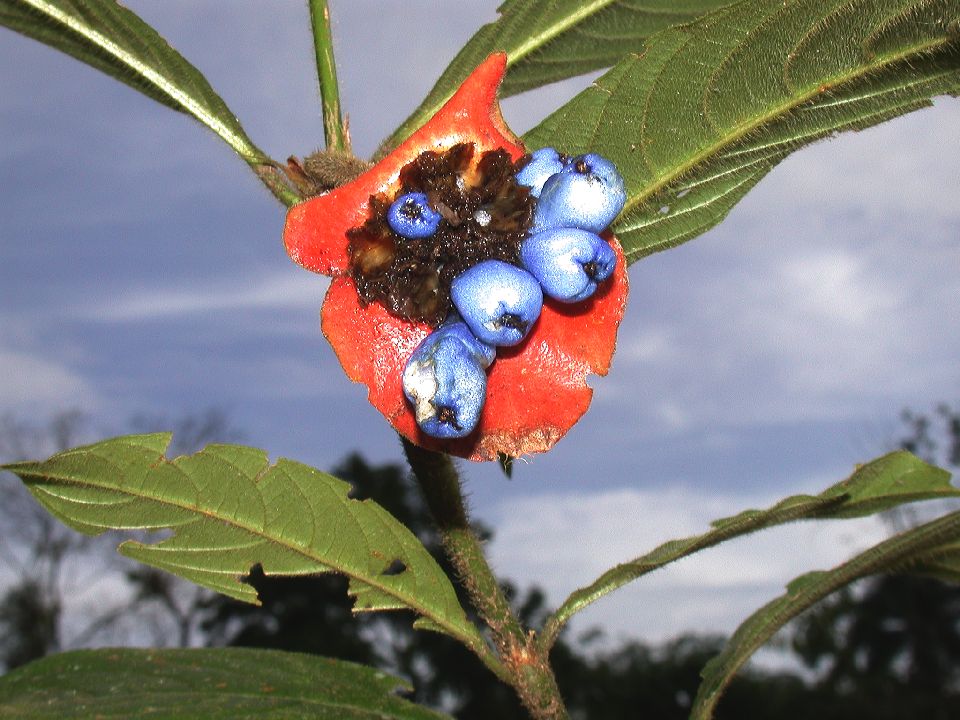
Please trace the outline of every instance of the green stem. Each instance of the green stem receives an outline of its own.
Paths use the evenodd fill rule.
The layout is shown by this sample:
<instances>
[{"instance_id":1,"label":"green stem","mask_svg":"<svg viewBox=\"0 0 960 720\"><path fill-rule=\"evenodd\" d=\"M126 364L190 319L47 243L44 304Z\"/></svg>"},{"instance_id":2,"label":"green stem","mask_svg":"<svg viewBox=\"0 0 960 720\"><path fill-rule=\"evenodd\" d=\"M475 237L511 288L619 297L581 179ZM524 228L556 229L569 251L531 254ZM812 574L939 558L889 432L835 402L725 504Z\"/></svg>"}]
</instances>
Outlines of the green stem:
<instances>
[{"instance_id":1,"label":"green stem","mask_svg":"<svg viewBox=\"0 0 960 720\"><path fill-rule=\"evenodd\" d=\"M261 181L280 202L288 208L302 200L302 196L290 187L284 174L277 163L267 158L265 161L255 162L248 160L248 164Z\"/></svg>"},{"instance_id":2,"label":"green stem","mask_svg":"<svg viewBox=\"0 0 960 720\"><path fill-rule=\"evenodd\" d=\"M308 4L313 35L318 77L321 99L326 149L350 152L351 148L349 133L342 119L330 21L330 13L327 0L308 0Z\"/></svg>"},{"instance_id":3,"label":"green stem","mask_svg":"<svg viewBox=\"0 0 960 720\"><path fill-rule=\"evenodd\" d=\"M537 643L535 634L524 630L509 604L486 559L479 539L472 529L457 470L449 456L421 448L402 438L406 456L440 532L445 550L474 606L490 630L495 647L508 672L507 677L500 677L513 686L526 708L536 720L566 720L568 716L546 654Z\"/></svg>"}]
</instances>

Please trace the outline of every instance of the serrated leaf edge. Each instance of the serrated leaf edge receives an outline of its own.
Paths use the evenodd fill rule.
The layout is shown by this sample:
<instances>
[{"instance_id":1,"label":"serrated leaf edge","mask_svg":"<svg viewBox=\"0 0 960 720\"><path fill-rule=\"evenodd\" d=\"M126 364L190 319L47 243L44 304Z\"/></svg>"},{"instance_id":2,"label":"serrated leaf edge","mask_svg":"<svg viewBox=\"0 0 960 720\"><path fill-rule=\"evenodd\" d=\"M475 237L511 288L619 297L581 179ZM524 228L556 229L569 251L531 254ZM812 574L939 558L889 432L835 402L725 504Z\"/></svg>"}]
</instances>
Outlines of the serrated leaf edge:
<instances>
[{"instance_id":1,"label":"serrated leaf edge","mask_svg":"<svg viewBox=\"0 0 960 720\"><path fill-rule=\"evenodd\" d=\"M394 607L384 607L383 610L409 609L430 621L420 626L434 630L439 630L461 641L480 655L489 655L489 650L479 632L460 607L463 618L462 627L449 623L441 616L436 616L397 594L390 586L363 578L355 577L336 564L314 557L303 548L273 537L267 537L255 528L231 518L216 516L216 520L252 536L258 544L265 541L282 546L292 553L297 554L324 568L348 577L352 587L354 582L369 586L385 595L396 599L398 605ZM7 470L17 475L23 480L25 476L77 486L85 486L126 496L133 500L142 499L138 495L122 488L90 482L81 483L66 475L39 471L40 462L19 462L0 466L0 470ZM158 450L153 442L147 444L136 442L127 444L150 453L159 452L159 457L151 468L166 464L176 468L175 460L167 460L163 454L172 437L172 433L155 433L145 436L154 441L165 439L164 449ZM282 458L271 464L266 454L259 451L263 454L264 466L251 480L255 486L270 471L283 470L284 465L295 465L317 473L321 471L293 460ZM50 458L64 458L72 455L89 454L116 468L118 475L122 471L109 458L91 450L103 443L95 443L58 453ZM165 499L146 497L151 502L174 507L199 516L214 517L197 506ZM136 553L139 548L149 548L155 553L158 546L127 539L117 549L126 556L140 560ZM241 597L234 593L226 593L243 600L255 595L253 588L242 584L240 590L251 588ZM176 529L176 525L165 523L152 529ZM235 580L241 579L233 571L223 571ZM372 612L373 608L357 608L355 612ZM373 503L369 500L358 501L346 496L345 501ZM358 591L351 587L350 595L356 599ZM52 513L62 521L67 521L57 513ZM210 572L209 568L197 568L206 573ZM113 528L104 526L101 533ZM83 523L87 528L94 527L88 523ZM67 524L76 525L72 519ZM221 592L225 590L214 588ZM118 442L114 440L104 442Z\"/></svg>"}]
</instances>

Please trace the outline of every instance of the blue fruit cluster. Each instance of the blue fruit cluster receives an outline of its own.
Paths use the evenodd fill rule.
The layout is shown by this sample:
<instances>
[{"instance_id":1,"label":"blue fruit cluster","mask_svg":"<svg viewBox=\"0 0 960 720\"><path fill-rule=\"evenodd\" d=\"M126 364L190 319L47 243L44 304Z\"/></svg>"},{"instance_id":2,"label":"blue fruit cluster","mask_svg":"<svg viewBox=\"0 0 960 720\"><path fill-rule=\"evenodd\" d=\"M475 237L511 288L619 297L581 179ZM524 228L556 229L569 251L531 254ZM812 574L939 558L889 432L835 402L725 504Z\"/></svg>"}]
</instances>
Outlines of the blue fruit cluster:
<instances>
[{"instance_id":1,"label":"blue fruit cluster","mask_svg":"<svg viewBox=\"0 0 960 720\"><path fill-rule=\"evenodd\" d=\"M403 375L403 391L414 408L417 423L424 432L436 438L460 438L472 432L478 423L486 395L486 371L495 360L497 346L513 346L522 342L538 319L545 296L564 303L577 303L592 296L600 283L613 275L617 256L600 234L624 207L626 196L623 179L610 161L594 153L571 157L543 147L516 173L515 180L537 199L530 232L520 245L521 267L494 258L474 265L454 279L449 291L456 312L421 342L408 360ZM407 193L396 198L386 214L391 230L404 238L422 238L436 232L442 219L423 193Z\"/></svg>"}]
</instances>

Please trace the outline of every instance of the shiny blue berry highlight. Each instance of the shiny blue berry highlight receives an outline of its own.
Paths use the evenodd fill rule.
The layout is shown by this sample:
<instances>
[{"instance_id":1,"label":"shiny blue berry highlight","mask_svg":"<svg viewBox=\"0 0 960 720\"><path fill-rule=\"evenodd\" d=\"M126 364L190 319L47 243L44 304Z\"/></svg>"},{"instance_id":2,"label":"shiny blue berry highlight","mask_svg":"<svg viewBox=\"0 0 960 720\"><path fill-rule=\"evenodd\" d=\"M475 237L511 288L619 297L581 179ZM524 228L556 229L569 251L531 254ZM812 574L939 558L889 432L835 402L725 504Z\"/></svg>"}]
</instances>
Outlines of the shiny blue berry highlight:
<instances>
[{"instance_id":1,"label":"shiny blue berry highlight","mask_svg":"<svg viewBox=\"0 0 960 720\"><path fill-rule=\"evenodd\" d=\"M481 350L477 341L463 323L442 326L425 338L412 354L406 364L402 379L404 394L413 407L417 424L427 434L440 439L460 438L470 434L476 427L485 402L487 379L484 365L478 359L479 355L485 358L495 356L495 349Z\"/></svg>"},{"instance_id":2,"label":"shiny blue berry highlight","mask_svg":"<svg viewBox=\"0 0 960 720\"><path fill-rule=\"evenodd\" d=\"M605 240L593 232L572 228L557 228L536 233L525 240L521 246L520 255L523 265L539 282L545 295L564 303L576 303L591 297L596 291L598 284L611 276L616 264L616 254Z\"/></svg>"},{"instance_id":3,"label":"shiny blue berry highlight","mask_svg":"<svg viewBox=\"0 0 960 720\"><path fill-rule=\"evenodd\" d=\"M526 336L538 318L542 309L543 293L539 283L529 272L500 260L487 260L470 268L454 279L451 288L451 298L461 317L475 336L481 341L490 345L511 346L519 344Z\"/></svg>"},{"instance_id":4,"label":"shiny blue berry highlight","mask_svg":"<svg viewBox=\"0 0 960 720\"><path fill-rule=\"evenodd\" d=\"M549 177L544 184L534 212L533 232L562 227L577 228L599 233L606 229L624 207L626 199L624 180L611 161L593 153L574 157L562 171Z\"/></svg>"},{"instance_id":5,"label":"shiny blue berry highlight","mask_svg":"<svg viewBox=\"0 0 960 720\"><path fill-rule=\"evenodd\" d=\"M427 196L420 192L401 194L390 206L387 212L387 221L392 230L403 237L410 239L419 239L428 237L434 234L438 229L442 216L429 206Z\"/></svg>"},{"instance_id":6,"label":"shiny blue berry highlight","mask_svg":"<svg viewBox=\"0 0 960 720\"><path fill-rule=\"evenodd\" d=\"M530 188L530 196L539 197L544 184L552 175L562 172L565 167L566 156L563 156L551 147L545 147L532 152L530 161L516 174L515 179L518 184Z\"/></svg>"}]
</instances>

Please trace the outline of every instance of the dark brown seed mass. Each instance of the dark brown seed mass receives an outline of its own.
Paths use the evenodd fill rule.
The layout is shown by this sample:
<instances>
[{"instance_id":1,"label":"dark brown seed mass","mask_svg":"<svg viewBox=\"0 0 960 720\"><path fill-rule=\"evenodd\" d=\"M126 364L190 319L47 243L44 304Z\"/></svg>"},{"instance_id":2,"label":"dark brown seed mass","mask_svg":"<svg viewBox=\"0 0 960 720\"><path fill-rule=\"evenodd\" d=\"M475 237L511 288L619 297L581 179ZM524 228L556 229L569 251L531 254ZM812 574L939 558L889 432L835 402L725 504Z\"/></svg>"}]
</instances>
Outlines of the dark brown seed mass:
<instances>
[{"instance_id":1,"label":"dark brown seed mass","mask_svg":"<svg viewBox=\"0 0 960 720\"><path fill-rule=\"evenodd\" d=\"M467 269L487 259L496 259L519 265L519 246L530 228L535 200L527 188L516 183L514 175L529 159L527 155L515 164L504 150L487 151L474 162L474 144L465 142L442 152L425 151L401 170L399 191L392 198L381 193L370 197L370 217L363 225L348 231L351 275L363 304L380 302L394 315L437 327L451 311L450 286L454 278ZM443 217L433 236L421 239L407 239L393 232L386 219L386 213L396 196L411 192L425 192L431 207Z\"/></svg>"}]
</instances>

